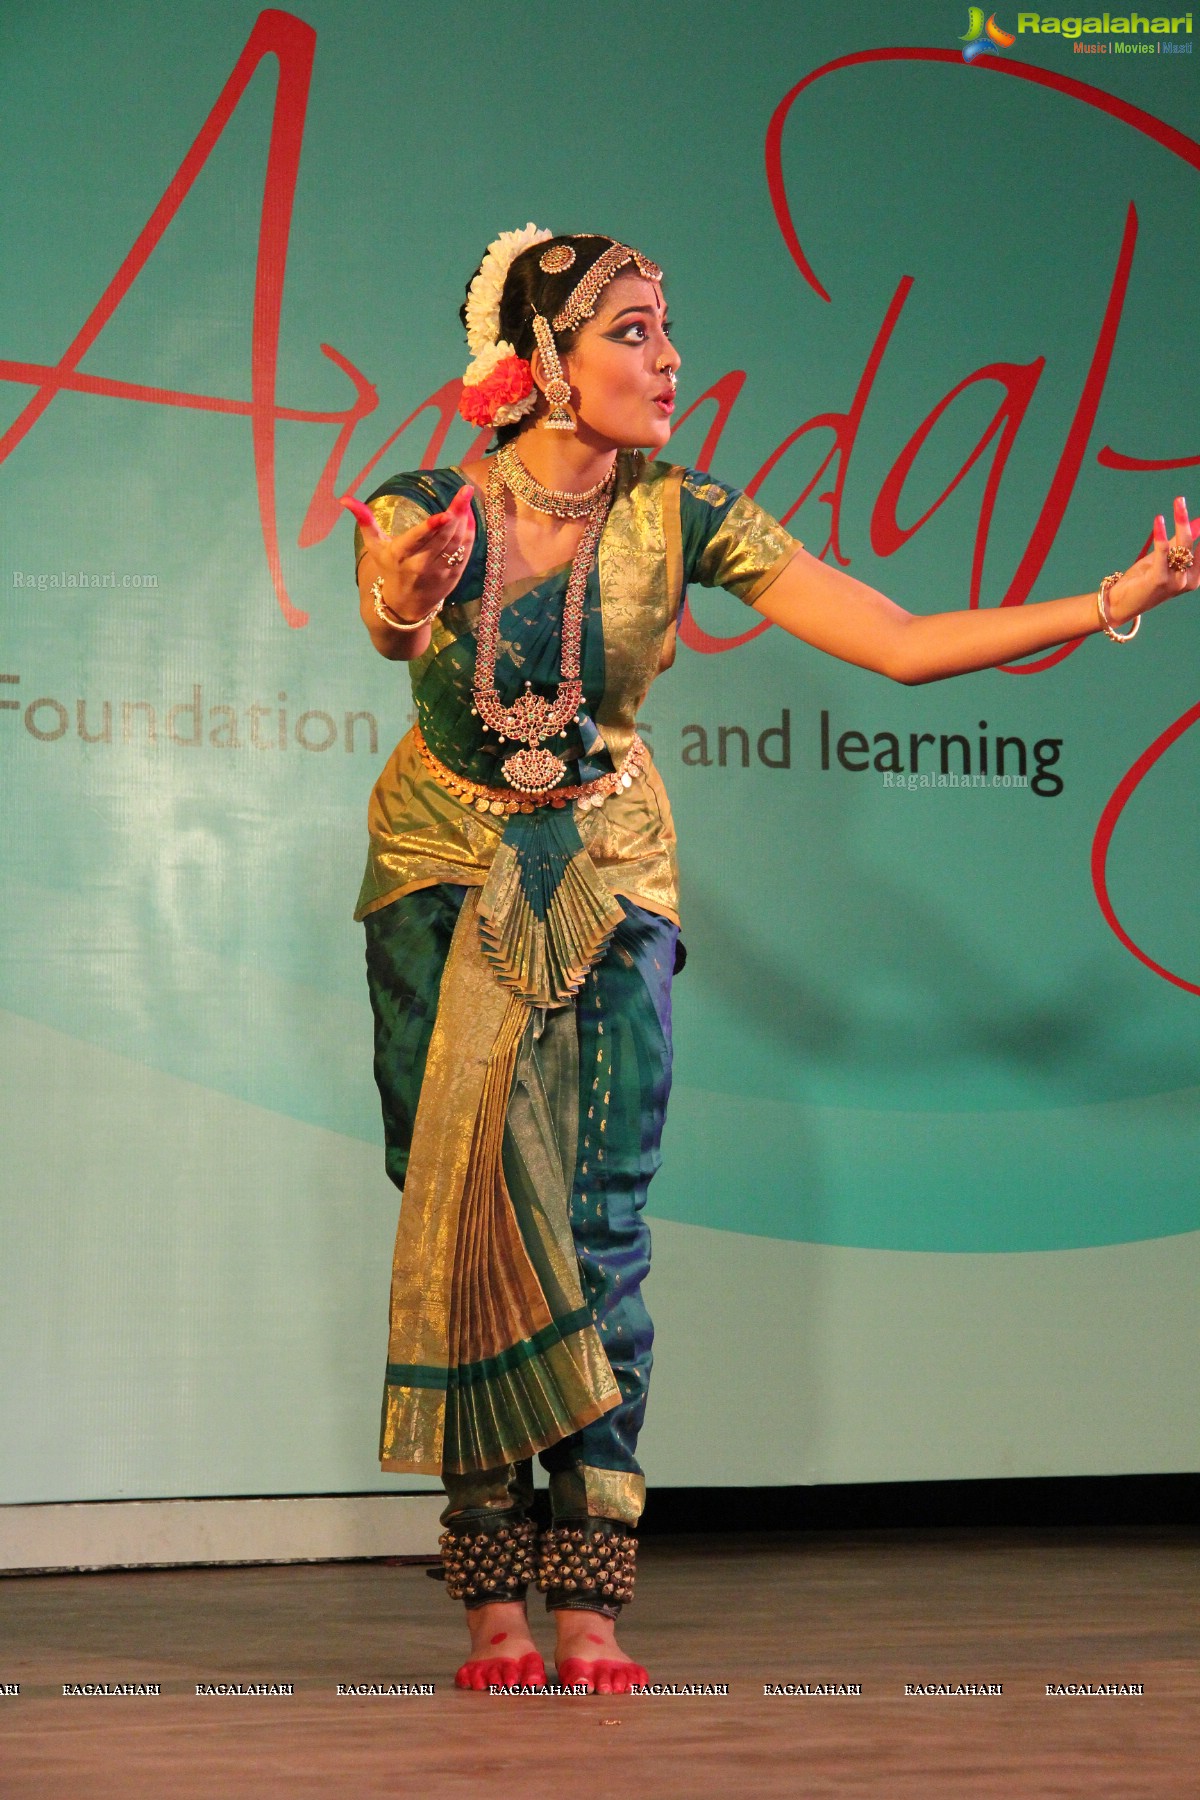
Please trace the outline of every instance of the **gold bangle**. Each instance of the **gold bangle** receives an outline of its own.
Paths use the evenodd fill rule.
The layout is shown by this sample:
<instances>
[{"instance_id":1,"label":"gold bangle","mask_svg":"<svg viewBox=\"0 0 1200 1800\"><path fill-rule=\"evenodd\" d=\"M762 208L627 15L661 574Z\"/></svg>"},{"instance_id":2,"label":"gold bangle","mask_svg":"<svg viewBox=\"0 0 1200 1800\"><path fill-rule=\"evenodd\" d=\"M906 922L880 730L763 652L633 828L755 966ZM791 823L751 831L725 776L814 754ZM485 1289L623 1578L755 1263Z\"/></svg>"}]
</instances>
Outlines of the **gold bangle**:
<instances>
[{"instance_id":1,"label":"gold bangle","mask_svg":"<svg viewBox=\"0 0 1200 1800\"><path fill-rule=\"evenodd\" d=\"M1098 613L1101 625L1106 635L1115 643L1127 643L1135 637L1142 621L1140 613L1134 616L1130 629L1122 633L1115 630L1107 610L1107 598L1109 590L1123 575L1126 571L1117 571L1106 576L1102 582L1096 597Z\"/></svg>"},{"instance_id":2,"label":"gold bangle","mask_svg":"<svg viewBox=\"0 0 1200 1800\"><path fill-rule=\"evenodd\" d=\"M383 576L378 576L373 582L370 590L377 616L385 623L395 629L403 631L415 631L428 624L440 613L445 603L444 597L425 615L414 621L401 620L386 607L382 599L383 587Z\"/></svg>"}]
</instances>

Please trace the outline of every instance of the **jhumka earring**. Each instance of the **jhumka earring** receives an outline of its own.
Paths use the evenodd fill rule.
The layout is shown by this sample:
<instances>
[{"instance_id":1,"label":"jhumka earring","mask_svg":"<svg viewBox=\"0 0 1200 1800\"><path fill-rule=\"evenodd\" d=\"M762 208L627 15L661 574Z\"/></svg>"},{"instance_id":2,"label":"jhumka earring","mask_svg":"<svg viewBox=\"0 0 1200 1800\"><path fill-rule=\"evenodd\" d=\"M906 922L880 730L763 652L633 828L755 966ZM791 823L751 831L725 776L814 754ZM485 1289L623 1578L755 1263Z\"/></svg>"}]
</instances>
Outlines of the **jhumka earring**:
<instances>
[{"instance_id":1,"label":"jhumka earring","mask_svg":"<svg viewBox=\"0 0 1200 1800\"><path fill-rule=\"evenodd\" d=\"M570 408L571 390L564 376L549 320L535 312L533 323L535 338L549 377L545 392L551 410L541 424L547 429L571 431L576 430L576 421Z\"/></svg>"}]
</instances>

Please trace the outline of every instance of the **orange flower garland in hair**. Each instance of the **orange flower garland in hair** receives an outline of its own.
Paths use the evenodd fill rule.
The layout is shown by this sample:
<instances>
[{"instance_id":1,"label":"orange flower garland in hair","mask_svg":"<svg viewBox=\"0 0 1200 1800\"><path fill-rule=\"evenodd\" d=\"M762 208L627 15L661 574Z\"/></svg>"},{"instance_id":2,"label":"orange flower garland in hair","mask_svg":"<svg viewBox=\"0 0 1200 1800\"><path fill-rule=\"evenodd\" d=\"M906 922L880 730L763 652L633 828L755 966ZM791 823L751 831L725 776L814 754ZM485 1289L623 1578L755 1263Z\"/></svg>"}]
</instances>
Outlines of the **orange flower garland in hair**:
<instances>
[{"instance_id":1,"label":"orange flower garland in hair","mask_svg":"<svg viewBox=\"0 0 1200 1800\"><path fill-rule=\"evenodd\" d=\"M482 427L514 422L530 410L529 402L536 398L530 363L515 353L509 346L501 342L475 359L466 372L458 409L462 417L470 423Z\"/></svg>"},{"instance_id":2,"label":"orange flower garland in hair","mask_svg":"<svg viewBox=\"0 0 1200 1800\"><path fill-rule=\"evenodd\" d=\"M466 304L467 337L473 358L464 375L459 412L469 423L482 427L512 424L533 410L537 396L529 361L517 354L513 346L500 337L499 313L501 297L509 268L517 256L531 245L551 239L554 234L529 223L523 230L504 232L490 244L479 271L469 288Z\"/></svg>"}]
</instances>

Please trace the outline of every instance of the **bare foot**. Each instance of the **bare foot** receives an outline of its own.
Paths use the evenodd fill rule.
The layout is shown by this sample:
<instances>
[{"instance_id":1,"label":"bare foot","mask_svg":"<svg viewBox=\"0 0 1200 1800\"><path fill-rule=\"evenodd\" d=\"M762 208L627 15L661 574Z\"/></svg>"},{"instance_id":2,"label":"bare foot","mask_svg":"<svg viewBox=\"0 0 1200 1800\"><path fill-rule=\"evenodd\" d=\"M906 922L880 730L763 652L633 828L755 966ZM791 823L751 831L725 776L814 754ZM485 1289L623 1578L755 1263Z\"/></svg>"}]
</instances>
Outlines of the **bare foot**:
<instances>
[{"instance_id":1,"label":"bare foot","mask_svg":"<svg viewBox=\"0 0 1200 1800\"><path fill-rule=\"evenodd\" d=\"M602 1614L575 1609L558 1609L555 1613L557 1632L555 1663L561 1681L566 1685L586 1685L589 1692L604 1694L626 1694L632 1685L645 1685L649 1678L645 1669L624 1655L616 1640L615 1623Z\"/></svg>"},{"instance_id":2,"label":"bare foot","mask_svg":"<svg viewBox=\"0 0 1200 1800\"><path fill-rule=\"evenodd\" d=\"M489 1686L545 1687L545 1665L531 1638L524 1601L489 1603L467 1611L466 1616L471 1639L471 1657L456 1671L455 1686L485 1692Z\"/></svg>"}]
</instances>

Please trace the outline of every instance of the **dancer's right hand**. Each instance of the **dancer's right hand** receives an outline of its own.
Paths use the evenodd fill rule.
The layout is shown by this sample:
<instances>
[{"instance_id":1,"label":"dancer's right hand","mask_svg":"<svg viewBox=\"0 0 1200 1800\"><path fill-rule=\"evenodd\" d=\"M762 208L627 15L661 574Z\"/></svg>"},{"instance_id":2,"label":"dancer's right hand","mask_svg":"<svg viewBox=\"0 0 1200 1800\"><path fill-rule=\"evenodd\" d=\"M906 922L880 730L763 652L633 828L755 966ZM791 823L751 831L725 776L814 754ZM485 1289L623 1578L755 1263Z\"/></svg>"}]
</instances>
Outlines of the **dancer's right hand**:
<instances>
[{"instance_id":1,"label":"dancer's right hand","mask_svg":"<svg viewBox=\"0 0 1200 1800\"><path fill-rule=\"evenodd\" d=\"M470 558L476 536L470 483L459 489L448 508L392 538L382 531L367 506L347 496L340 501L362 527L371 577L382 576L384 581L383 604L400 618L417 619L428 613L456 589Z\"/></svg>"}]
</instances>

